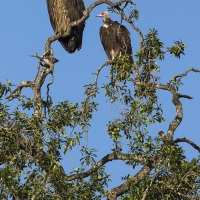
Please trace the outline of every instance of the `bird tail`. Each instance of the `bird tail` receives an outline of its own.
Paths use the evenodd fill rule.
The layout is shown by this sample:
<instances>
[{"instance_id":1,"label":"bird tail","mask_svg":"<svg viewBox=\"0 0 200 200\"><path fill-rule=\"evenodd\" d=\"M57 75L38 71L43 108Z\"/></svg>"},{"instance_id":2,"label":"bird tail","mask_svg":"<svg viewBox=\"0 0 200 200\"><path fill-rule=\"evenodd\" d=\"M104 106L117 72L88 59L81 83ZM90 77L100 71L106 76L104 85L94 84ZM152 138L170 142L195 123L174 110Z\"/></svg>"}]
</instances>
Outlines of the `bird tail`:
<instances>
[{"instance_id":1,"label":"bird tail","mask_svg":"<svg viewBox=\"0 0 200 200\"><path fill-rule=\"evenodd\" d=\"M76 50L80 50L82 45L82 41L83 31L76 27L73 27L71 34L67 37L60 38L59 41L63 47L67 52L72 53L76 51Z\"/></svg>"}]
</instances>

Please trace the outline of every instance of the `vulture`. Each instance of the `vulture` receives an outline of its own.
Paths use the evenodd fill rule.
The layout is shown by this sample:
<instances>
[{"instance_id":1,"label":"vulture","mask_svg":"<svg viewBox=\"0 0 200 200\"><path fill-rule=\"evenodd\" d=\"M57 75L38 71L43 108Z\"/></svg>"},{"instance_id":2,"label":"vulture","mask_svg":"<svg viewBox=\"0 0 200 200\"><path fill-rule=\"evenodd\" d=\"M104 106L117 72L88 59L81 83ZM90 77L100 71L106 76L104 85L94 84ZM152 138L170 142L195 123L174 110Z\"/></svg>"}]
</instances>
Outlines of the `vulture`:
<instances>
[{"instance_id":1,"label":"vulture","mask_svg":"<svg viewBox=\"0 0 200 200\"><path fill-rule=\"evenodd\" d=\"M108 12L104 11L103 13L97 15L97 17L102 17L103 19L104 25L100 27L100 39L106 54L109 60L113 60L114 58L119 56L130 55L131 62L133 62L132 57L132 50L131 43L130 34L127 28L121 24L120 24L116 21L111 20L109 16Z\"/></svg>"},{"instance_id":2,"label":"vulture","mask_svg":"<svg viewBox=\"0 0 200 200\"><path fill-rule=\"evenodd\" d=\"M59 34L61 35L65 34L66 31L69 24L70 23L78 20L83 17L83 12L85 8L83 0L47 0L47 5L50 21L55 34ZM82 41L83 33L85 25L85 21L77 26L72 27L72 29L70 35L66 37L62 37L58 39L61 44L66 51L70 53L72 53L76 51L76 50L80 50L82 45Z\"/></svg>"}]
</instances>

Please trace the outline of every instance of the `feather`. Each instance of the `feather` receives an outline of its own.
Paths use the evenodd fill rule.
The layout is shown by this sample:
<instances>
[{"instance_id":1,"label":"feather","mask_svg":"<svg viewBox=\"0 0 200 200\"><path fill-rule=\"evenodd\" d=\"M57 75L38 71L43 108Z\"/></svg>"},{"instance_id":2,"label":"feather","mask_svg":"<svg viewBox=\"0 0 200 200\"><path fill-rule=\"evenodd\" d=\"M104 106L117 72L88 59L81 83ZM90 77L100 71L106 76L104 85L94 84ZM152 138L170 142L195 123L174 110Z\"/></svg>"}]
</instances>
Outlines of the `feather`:
<instances>
[{"instance_id":1,"label":"feather","mask_svg":"<svg viewBox=\"0 0 200 200\"><path fill-rule=\"evenodd\" d=\"M68 27L69 23L79 20L83 15L83 11L85 10L84 2L81 0L47 0L47 5L50 21L55 34L59 34L61 35L65 34L66 31ZM82 40L85 23L81 23L80 25L73 27L69 36L59 38L59 41L65 50L71 53L75 52L76 50L80 50L82 45Z\"/></svg>"}]
</instances>

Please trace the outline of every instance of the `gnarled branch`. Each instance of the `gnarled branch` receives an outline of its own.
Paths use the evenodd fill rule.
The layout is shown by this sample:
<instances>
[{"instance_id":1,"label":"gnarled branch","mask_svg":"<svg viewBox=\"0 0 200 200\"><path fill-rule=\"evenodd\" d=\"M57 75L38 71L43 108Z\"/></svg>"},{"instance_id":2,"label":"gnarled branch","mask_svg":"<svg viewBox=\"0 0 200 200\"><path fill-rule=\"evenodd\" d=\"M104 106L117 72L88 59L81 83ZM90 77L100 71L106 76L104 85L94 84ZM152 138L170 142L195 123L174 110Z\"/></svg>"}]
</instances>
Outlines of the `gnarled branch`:
<instances>
[{"instance_id":1,"label":"gnarled branch","mask_svg":"<svg viewBox=\"0 0 200 200\"><path fill-rule=\"evenodd\" d=\"M40 65L42 61L43 62L45 63L41 65L43 66L39 74L39 71L37 75L37 77L33 80L35 81L25 81L21 82L17 88L7 97L5 98L8 99L10 101L18 97L21 91L24 87L30 87L32 90L34 94L34 116L36 117L40 117L42 113L42 103L41 92L41 88L47 76L53 72L54 68L54 62L55 64L58 60L52 57L53 56L49 56L46 58L43 56L40 57L36 54L32 56L35 57L39 59Z\"/></svg>"}]
</instances>

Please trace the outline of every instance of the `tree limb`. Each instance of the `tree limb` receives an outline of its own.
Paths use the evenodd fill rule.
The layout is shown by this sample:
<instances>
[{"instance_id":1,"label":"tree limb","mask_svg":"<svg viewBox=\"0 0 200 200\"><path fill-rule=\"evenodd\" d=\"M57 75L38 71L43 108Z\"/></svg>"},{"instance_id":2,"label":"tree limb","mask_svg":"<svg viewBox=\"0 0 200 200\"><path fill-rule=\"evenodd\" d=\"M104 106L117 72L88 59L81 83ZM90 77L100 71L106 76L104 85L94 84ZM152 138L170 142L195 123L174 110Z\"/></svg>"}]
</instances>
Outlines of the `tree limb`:
<instances>
[{"instance_id":1,"label":"tree limb","mask_svg":"<svg viewBox=\"0 0 200 200\"><path fill-rule=\"evenodd\" d=\"M8 99L10 101L18 97L21 91L24 87L30 87L32 90L34 94L34 116L36 117L40 117L42 113L42 103L41 92L41 88L47 76L47 75L52 73L54 69L54 62L55 64L58 60L52 57L52 55L45 58L42 56L40 57L36 54L31 57L35 57L39 59L40 61L38 62L44 62L44 64L42 64L43 67L41 71L37 73L37 77L33 80L35 81L25 81L21 82L17 88L7 97L5 98Z\"/></svg>"},{"instance_id":2,"label":"tree limb","mask_svg":"<svg viewBox=\"0 0 200 200\"><path fill-rule=\"evenodd\" d=\"M133 160L137 162L144 162L144 160L142 158L132 154L115 153L111 153L113 154L109 154L104 157L98 162L97 163L97 164L92 167L92 168L85 172L84 173L71 175L66 177L66 180L69 181L77 179L81 179L87 177L93 173L94 171L98 171L97 170L108 162L115 160Z\"/></svg>"},{"instance_id":3,"label":"tree limb","mask_svg":"<svg viewBox=\"0 0 200 200\"><path fill-rule=\"evenodd\" d=\"M10 95L5 98L9 100L9 101L13 100L13 99L18 97L21 92L21 90L25 87L26 88L27 87L34 88L34 83L33 83L30 81L24 81L20 83L16 89L12 92L11 93Z\"/></svg>"},{"instance_id":4,"label":"tree limb","mask_svg":"<svg viewBox=\"0 0 200 200\"><path fill-rule=\"evenodd\" d=\"M200 147L190 140L185 137L181 138L178 138L170 142L174 143L185 142L189 144L195 149L200 152Z\"/></svg>"},{"instance_id":5,"label":"tree limb","mask_svg":"<svg viewBox=\"0 0 200 200\"><path fill-rule=\"evenodd\" d=\"M179 99L180 97L178 92L174 90L171 90L172 95L173 93L173 97L172 101L174 105L176 108L176 115L172 122L170 123L167 133L167 137L169 141L172 140L175 131L180 124L182 120L183 116L183 110L181 101Z\"/></svg>"},{"instance_id":6,"label":"tree limb","mask_svg":"<svg viewBox=\"0 0 200 200\"><path fill-rule=\"evenodd\" d=\"M107 191L108 200L116 200L117 198L118 197L123 194L129 191L130 187L137 184L138 183L151 171L151 168L147 166L144 166L139 172L127 181L124 183L120 185L119 186Z\"/></svg>"},{"instance_id":7,"label":"tree limb","mask_svg":"<svg viewBox=\"0 0 200 200\"><path fill-rule=\"evenodd\" d=\"M188 73L192 71L193 72L195 72L200 73L200 70L193 68L189 68L189 69L184 72L185 73L179 74L170 79L167 84L169 84L170 86L170 84L174 79L179 78L186 76L187 76Z\"/></svg>"}]
</instances>

